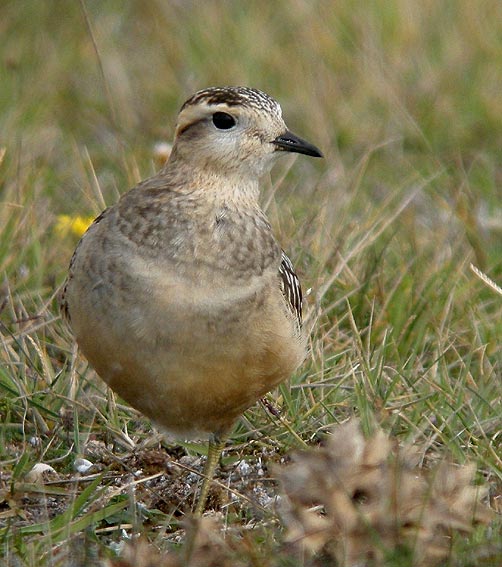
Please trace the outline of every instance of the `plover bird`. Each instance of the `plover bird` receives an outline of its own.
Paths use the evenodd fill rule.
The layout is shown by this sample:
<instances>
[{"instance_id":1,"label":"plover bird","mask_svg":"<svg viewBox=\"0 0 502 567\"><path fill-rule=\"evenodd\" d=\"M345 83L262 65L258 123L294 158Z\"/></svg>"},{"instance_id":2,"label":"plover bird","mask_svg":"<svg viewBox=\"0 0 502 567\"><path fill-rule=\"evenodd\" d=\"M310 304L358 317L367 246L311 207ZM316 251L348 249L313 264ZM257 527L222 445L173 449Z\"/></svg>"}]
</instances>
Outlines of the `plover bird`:
<instances>
[{"instance_id":1,"label":"plover bird","mask_svg":"<svg viewBox=\"0 0 502 567\"><path fill-rule=\"evenodd\" d=\"M210 485L225 439L238 416L276 385L289 378L305 357L306 339L301 327L302 297L300 284L290 260L282 250L259 203L259 180L279 156L289 151L321 158L319 149L287 130L279 104L264 92L248 87L221 87L201 90L186 101L179 112L171 156L159 173L137 185L99 215L81 239L73 255L62 295L62 310L70 324L80 348L99 375L115 392L161 427L183 438L209 436L209 451L195 514L200 516L204 509Z\"/></svg>"}]
</instances>

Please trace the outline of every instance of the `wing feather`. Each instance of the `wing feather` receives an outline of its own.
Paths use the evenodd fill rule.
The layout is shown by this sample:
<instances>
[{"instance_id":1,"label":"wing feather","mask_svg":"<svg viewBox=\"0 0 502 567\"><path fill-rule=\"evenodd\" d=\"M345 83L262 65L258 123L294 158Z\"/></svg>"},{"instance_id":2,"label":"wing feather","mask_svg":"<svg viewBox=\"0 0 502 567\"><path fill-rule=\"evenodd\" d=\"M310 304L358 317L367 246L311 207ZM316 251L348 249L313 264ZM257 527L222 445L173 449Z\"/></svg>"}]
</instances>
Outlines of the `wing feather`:
<instances>
[{"instance_id":1,"label":"wing feather","mask_svg":"<svg viewBox=\"0 0 502 567\"><path fill-rule=\"evenodd\" d=\"M303 299L300 281L295 271L292 263L288 256L282 251L281 263L279 269L279 274L281 278L281 285L283 294L291 310L297 319L300 326L302 322L302 303Z\"/></svg>"}]
</instances>

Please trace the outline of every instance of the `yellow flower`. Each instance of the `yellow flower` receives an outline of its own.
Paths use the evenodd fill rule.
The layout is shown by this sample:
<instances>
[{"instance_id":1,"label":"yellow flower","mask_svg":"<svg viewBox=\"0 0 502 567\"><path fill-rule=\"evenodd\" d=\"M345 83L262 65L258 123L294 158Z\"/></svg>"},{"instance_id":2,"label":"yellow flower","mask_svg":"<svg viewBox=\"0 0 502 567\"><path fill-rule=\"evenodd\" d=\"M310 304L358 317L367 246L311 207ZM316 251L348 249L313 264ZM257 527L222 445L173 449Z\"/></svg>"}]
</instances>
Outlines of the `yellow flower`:
<instances>
[{"instance_id":1,"label":"yellow flower","mask_svg":"<svg viewBox=\"0 0 502 567\"><path fill-rule=\"evenodd\" d=\"M60 236L65 236L71 233L79 237L83 235L95 218L92 216L72 216L62 214L64 215L58 215L55 230Z\"/></svg>"}]
</instances>

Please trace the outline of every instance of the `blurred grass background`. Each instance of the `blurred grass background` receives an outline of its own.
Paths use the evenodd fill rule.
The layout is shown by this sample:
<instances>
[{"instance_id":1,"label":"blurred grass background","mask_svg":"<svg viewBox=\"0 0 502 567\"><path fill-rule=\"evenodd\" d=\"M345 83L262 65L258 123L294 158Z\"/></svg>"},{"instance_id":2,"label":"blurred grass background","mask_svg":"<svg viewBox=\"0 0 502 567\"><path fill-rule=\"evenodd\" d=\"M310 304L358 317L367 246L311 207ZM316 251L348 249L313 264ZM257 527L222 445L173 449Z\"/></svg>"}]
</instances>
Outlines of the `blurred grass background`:
<instances>
[{"instance_id":1,"label":"blurred grass background","mask_svg":"<svg viewBox=\"0 0 502 567\"><path fill-rule=\"evenodd\" d=\"M502 280L502 94L502 4L497 0L426 0L245 2L217 1L4 1L0 8L0 418L1 495L0 540L5 560L30 565L30 557L54 558L54 548L101 523L89 515L83 524L74 521L89 503L83 500L66 518L66 531L49 523L52 513L23 517L22 503L13 498L12 487L36 461L49 462L64 475L91 437L146 439L150 433L138 415L114 401L75 352L71 338L59 319L54 295L65 274L77 236L55 230L59 215L95 215L128 188L155 171L153 144L172 138L176 114L184 99L201 87L232 84L258 87L280 100L289 127L323 149L324 161L284 160L265 183L263 200L281 243L293 259L309 296L308 324L312 326L311 356L298 375L271 398L282 410L281 421L273 420L259 407L251 409L235 433L234 444L262 436L281 455L301 440L312 444L332 425L356 413L369 430L376 420L400 439L423 442L425 454L453 454L456 461L474 460L491 487L491 504L501 509L502 298L468 270L471 262L500 284ZM475 558L501 539L500 519L490 530L458 543L463 549L459 565L477 564ZM114 507L107 516L110 527L130 520ZM242 443L238 455L252 454Z\"/></svg>"}]
</instances>

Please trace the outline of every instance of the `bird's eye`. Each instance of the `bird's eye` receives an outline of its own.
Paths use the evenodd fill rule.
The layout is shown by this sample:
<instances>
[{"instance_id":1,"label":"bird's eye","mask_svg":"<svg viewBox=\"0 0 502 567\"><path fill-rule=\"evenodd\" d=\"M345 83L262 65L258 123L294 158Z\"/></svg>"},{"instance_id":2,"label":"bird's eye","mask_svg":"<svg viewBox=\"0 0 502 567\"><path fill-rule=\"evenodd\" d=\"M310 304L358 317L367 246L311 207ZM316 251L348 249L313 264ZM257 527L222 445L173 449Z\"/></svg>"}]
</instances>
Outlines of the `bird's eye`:
<instances>
[{"instance_id":1,"label":"bird's eye","mask_svg":"<svg viewBox=\"0 0 502 567\"><path fill-rule=\"evenodd\" d=\"M234 117L229 114L222 112L217 112L213 114L212 119L213 123L216 127L216 128L224 130L232 128L236 123Z\"/></svg>"}]
</instances>

